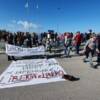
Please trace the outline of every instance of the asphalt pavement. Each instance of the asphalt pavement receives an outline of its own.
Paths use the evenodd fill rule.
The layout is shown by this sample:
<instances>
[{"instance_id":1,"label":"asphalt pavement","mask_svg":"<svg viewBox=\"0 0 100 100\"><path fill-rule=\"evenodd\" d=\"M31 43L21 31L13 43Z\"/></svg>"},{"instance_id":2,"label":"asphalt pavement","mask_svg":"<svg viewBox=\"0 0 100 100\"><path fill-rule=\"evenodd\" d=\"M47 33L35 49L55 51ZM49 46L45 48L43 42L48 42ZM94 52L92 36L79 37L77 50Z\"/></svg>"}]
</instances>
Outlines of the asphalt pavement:
<instances>
[{"instance_id":1,"label":"asphalt pavement","mask_svg":"<svg viewBox=\"0 0 100 100\"><path fill-rule=\"evenodd\" d=\"M68 74L73 75L80 78L80 80L72 82L72 81L67 80L65 81L41 84L28 86L17 87L6 89L0 89L0 100L100 100L100 67L99 65L98 69L91 68L88 63L83 63L82 58L83 60L84 56L72 56L71 58L59 57L55 57L55 59L59 61L60 64L63 68ZM0 54L0 74L8 67L11 62L7 60L7 56L4 54ZM97 59L95 57L94 59L94 64L96 64L95 60Z\"/></svg>"}]
</instances>

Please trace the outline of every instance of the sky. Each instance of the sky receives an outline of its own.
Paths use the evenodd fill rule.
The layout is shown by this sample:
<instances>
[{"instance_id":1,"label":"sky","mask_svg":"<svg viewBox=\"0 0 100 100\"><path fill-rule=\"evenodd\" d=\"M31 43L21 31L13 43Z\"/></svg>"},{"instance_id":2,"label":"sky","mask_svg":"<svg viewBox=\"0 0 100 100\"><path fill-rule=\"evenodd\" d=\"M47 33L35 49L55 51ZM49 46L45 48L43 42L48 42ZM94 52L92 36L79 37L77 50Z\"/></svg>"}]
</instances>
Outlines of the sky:
<instances>
[{"instance_id":1,"label":"sky","mask_svg":"<svg viewBox=\"0 0 100 100\"><path fill-rule=\"evenodd\" d=\"M74 32L79 31L84 32L88 32L89 29L91 29L95 32L100 32L100 0L0 0L0 29L6 29L6 30L14 32L18 31L22 31L39 32L46 32L49 30L56 30L54 31L60 33L67 32Z\"/></svg>"}]
</instances>

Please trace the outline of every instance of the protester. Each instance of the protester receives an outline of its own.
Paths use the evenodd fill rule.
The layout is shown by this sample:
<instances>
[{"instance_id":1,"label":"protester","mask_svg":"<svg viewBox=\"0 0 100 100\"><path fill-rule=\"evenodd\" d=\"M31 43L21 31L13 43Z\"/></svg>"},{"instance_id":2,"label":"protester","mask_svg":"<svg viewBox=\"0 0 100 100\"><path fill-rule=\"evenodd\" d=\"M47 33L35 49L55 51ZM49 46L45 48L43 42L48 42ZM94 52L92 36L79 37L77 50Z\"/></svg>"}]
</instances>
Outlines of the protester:
<instances>
[{"instance_id":1,"label":"protester","mask_svg":"<svg viewBox=\"0 0 100 100\"><path fill-rule=\"evenodd\" d=\"M75 42L76 54L79 54L80 46L82 41L82 37L80 32L79 31L75 34L77 35L74 37Z\"/></svg>"},{"instance_id":2,"label":"protester","mask_svg":"<svg viewBox=\"0 0 100 100\"><path fill-rule=\"evenodd\" d=\"M13 46L13 35L14 34L10 33L7 38L8 40L8 44L12 44ZM12 60L16 60L14 56L9 56L8 54L8 61Z\"/></svg>"},{"instance_id":3,"label":"protester","mask_svg":"<svg viewBox=\"0 0 100 100\"><path fill-rule=\"evenodd\" d=\"M4 41L17 46L26 47L26 48L28 47L30 48L35 46L35 47L40 45L44 45L48 50L48 51L52 52L52 48L54 47L55 48L64 50L64 54L67 56L71 55L70 54L70 51L72 47L75 47L76 53L77 54L79 54L80 48L80 46L83 41L85 44L90 37L92 33L93 34L92 30L88 30L90 31L87 33L83 33L81 34L78 30L77 34L73 34L71 31L71 33L67 32L69 33L65 33L68 35L64 35L62 32L62 34L58 34L56 31L54 34L54 31L45 32L40 34L40 36L39 38L39 34L38 34L34 32L32 34L28 32L20 32L12 33L8 32L5 30L1 30L0 33L0 39L3 39ZM72 41L72 37L74 37L73 39ZM9 39L6 38L10 37L9 38Z\"/></svg>"},{"instance_id":4,"label":"protester","mask_svg":"<svg viewBox=\"0 0 100 100\"><path fill-rule=\"evenodd\" d=\"M70 33L64 33L64 43L65 51L64 49L65 53L65 56L68 57L69 57L71 48L72 41L72 37Z\"/></svg>"},{"instance_id":5,"label":"protester","mask_svg":"<svg viewBox=\"0 0 100 100\"><path fill-rule=\"evenodd\" d=\"M97 55L97 64L93 67L96 68L100 65L100 32L97 36L96 46L97 48L96 47Z\"/></svg>"},{"instance_id":6,"label":"protester","mask_svg":"<svg viewBox=\"0 0 100 100\"><path fill-rule=\"evenodd\" d=\"M93 67L92 56L93 58L96 48L96 36L95 35L91 35L91 37L86 43L84 49L86 58L85 56L84 61L85 62L86 62L88 58L89 60L90 66Z\"/></svg>"}]
</instances>

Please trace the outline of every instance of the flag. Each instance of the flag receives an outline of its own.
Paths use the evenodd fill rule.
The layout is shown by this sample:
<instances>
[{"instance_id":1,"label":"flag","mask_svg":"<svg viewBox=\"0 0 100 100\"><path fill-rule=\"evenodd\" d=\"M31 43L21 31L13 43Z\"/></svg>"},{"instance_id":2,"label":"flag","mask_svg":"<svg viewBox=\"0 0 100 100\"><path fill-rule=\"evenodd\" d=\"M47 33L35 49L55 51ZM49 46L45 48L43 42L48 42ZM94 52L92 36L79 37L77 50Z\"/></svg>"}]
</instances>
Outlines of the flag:
<instances>
[{"instance_id":1,"label":"flag","mask_svg":"<svg viewBox=\"0 0 100 100\"><path fill-rule=\"evenodd\" d=\"M30 7L29 6L28 2L26 2L25 7L26 8Z\"/></svg>"}]
</instances>

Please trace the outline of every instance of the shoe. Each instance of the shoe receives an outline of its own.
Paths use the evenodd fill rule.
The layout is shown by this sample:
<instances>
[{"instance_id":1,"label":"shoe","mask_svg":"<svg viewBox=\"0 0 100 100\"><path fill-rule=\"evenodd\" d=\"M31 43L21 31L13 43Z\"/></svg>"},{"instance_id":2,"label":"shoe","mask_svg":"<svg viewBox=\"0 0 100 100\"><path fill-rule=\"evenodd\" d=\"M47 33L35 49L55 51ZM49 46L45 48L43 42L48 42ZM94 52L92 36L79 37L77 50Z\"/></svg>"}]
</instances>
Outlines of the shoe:
<instances>
[{"instance_id":1,"label":"shoe","mask_svg":"<svg viewBox=\"0 0 100 100\"><path fill-rule=\"evenodd\" d=\"M97 65L93 65L95 66L92 68L97 69L98 69L99 64L95 64Z\"/></svg>"},{"instance_id":2,"label":"shoe","mask_svg":"<svg viewBox=\"0 0 100 100\"><path fill-rule=\"evenodd\" d=\"M85 63L88 61L84 58L83 61Z\"/></svg>"},{"instance_id":3,"label":"shoe","mask_svg":"<svg viewBox=\"0 0 100 100\"><path fill-rule=\"evenodd\" d=\"M93 62L92 64L91 62L90 67L94 68Z\"/></svg>"},{"instance_id":4,"label":"shoe","mask_svg":"<svg viewBox=\"0 0 100 100\"><path fill-rule=\"evenodd\" d=\"M79 78L77 78L73 76L69 75L63 75L63 77L61 78L71 81L77 81L81 79Z\"/></svg>"},{"instance_id":5,"label":"shoe","mask_svg":"<svg viewBox=\"0 0 100 100\"><path fill-rule=\"evenodd\" d=\"M69 58L73 57L69 55L68 58Z\"/></svg>"},{"instance_id":6,"label":"shoe","mask_svg":"<svg viewBox=\"0 0 100 100\"><path fill-rule=\"evenodd\" d=\"M82 61L85 63L88 61L84 60Z\"/></svg>"}]
</instances>

